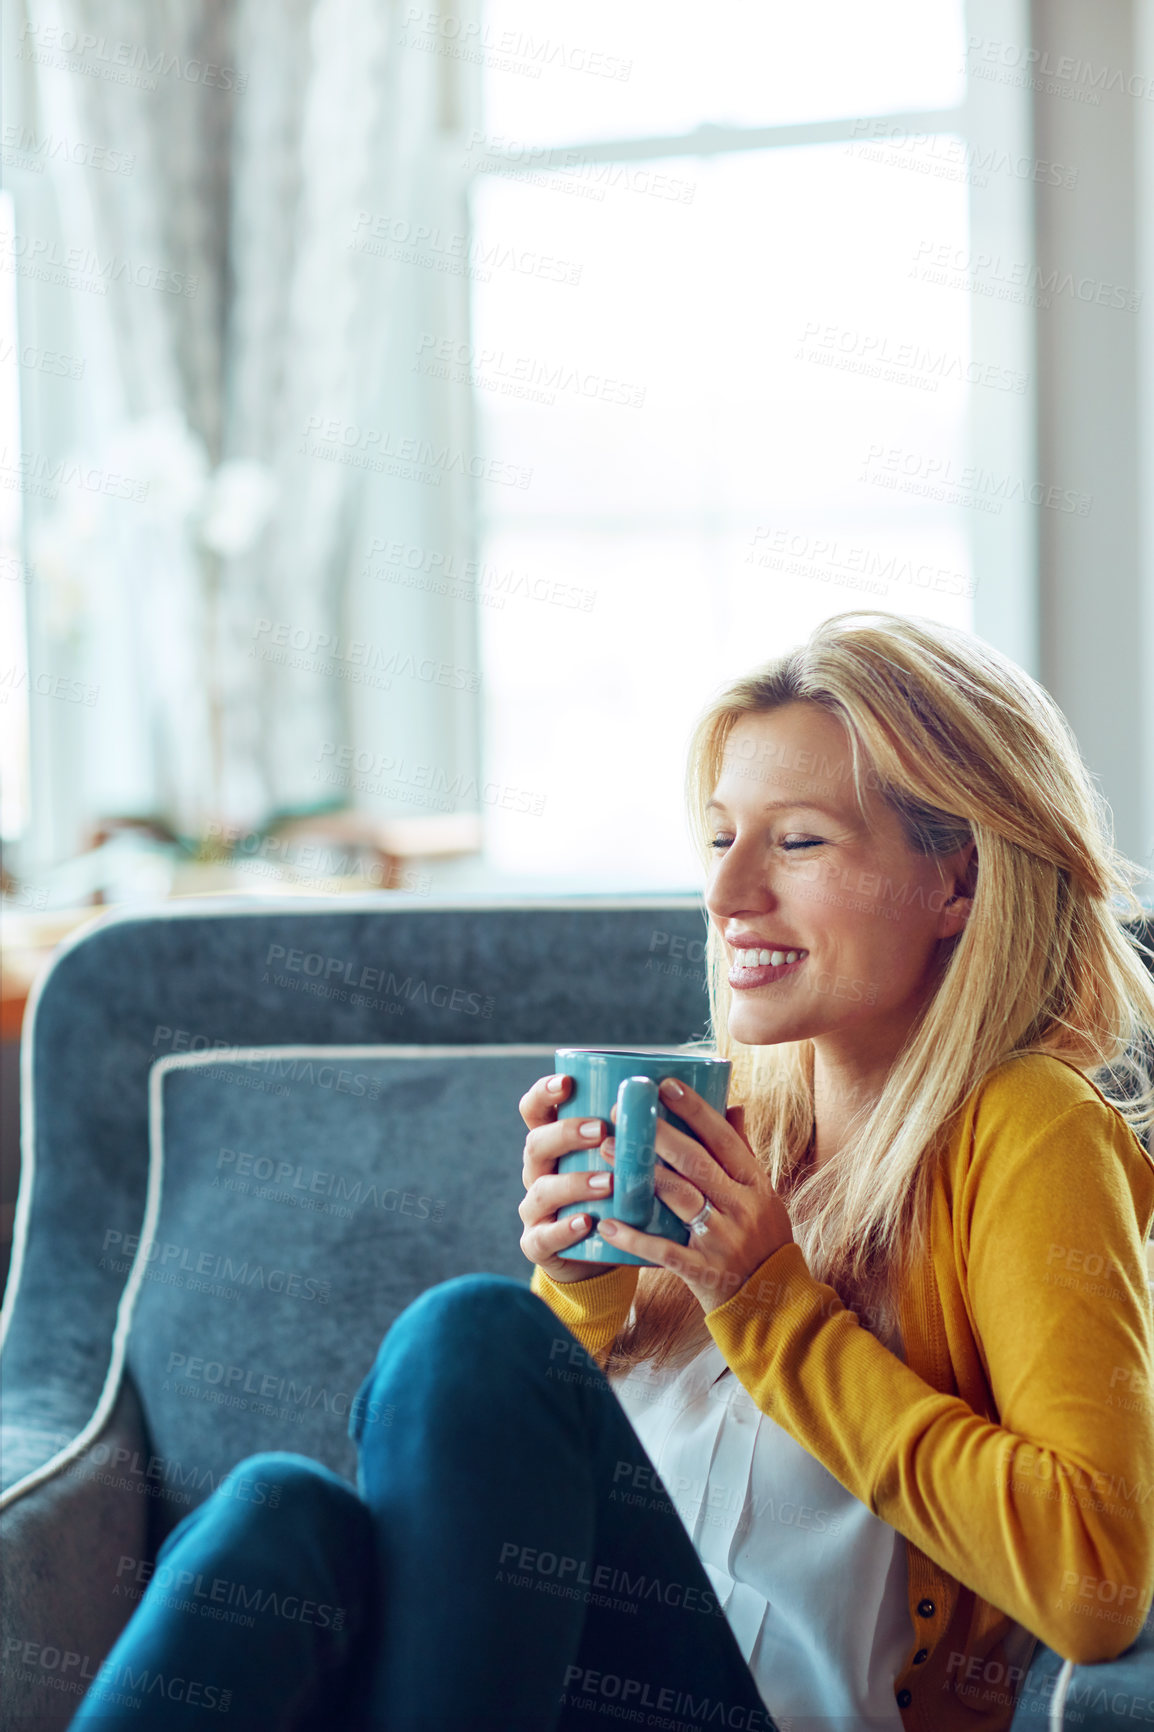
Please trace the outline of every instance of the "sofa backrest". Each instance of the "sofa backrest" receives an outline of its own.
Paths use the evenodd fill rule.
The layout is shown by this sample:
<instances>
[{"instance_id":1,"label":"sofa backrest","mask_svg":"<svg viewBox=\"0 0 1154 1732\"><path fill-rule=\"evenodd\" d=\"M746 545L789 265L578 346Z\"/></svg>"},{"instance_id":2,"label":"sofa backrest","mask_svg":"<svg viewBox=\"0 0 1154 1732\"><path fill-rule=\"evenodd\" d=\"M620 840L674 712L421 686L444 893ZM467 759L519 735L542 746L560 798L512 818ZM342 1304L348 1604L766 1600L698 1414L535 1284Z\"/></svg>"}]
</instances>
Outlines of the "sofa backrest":
<instances>
[{"instance_id":1,"label":"sofa backrest","mask_svg":"<svg viewBox=\"0 0 1154 1732\"><path fill-rule=\"evenodd\" d=\"M25 1029L23 1158L11 1271L0 1327L4 1404L0 1466L12 1497L67 1468L107 1424L127 1369L171 1457L192 1468L175 1434L195 1435L205 1482L269 1432L269 1415L182 1395L153 1381L173 1352L203 1358L196 1343L287 1372L316 1339L342 1349L341 1385L367 1364L393 1313L432 1282L468 1268L526 1275L515 1210L524 1129L515 1107L525 1084L548 1068L537 1061L559 1044L670 1047L705 1034L704 913L699 897L476 898L445 905L388 893L356 901L208 899L100 921L61 953L34 995ZM294 1159L304 1137L317 1170L445 1203L439 1220L363 1202L346 1218L220 1187L203 1194L200 1177L227 1146L256 1159ZM268 1285L267 1272L191 1288L188 1261L274 1255L279 1269L329 1283L328 1301ZM251 1051L309 1052L308 1066L262 1086ZM348 1467L344 1438L313 1411L304 1428L322 1458ZM140 1252L153 1221L186 1264L179 1272ZM475 1225L465 1226L470 1171L483 1205ZM281 1446L306 1434L282 1415ZM479 1097L475 1140L471 1145L470 1089Z\"/></svg>"},{"instance_id":2,"label":"sofa backrest","mask_svg":"<svg viewBox=\"0 0 1154 1732\"><path fill-rule=\"evenodd\" d=\"M529 1084L553 1068L549 1047L333 1048L255 1048L222 1059L171 1058L153 1070L152 1155L157 1181L150 1254L140 1267L127 1362L140 1394L159 1479L176 1514L198 1502L242 1455L284 1448L312 1456L355 1481L355 1453L347 1435L350 1404L392 1319L423 1287L480 1268L528 1282L532 1269L519 1250L523 1126L516 1105ZM128 1274L140 1223L128 1221L109 1231L106 1255Z\"/></svg>"}]
</instances>

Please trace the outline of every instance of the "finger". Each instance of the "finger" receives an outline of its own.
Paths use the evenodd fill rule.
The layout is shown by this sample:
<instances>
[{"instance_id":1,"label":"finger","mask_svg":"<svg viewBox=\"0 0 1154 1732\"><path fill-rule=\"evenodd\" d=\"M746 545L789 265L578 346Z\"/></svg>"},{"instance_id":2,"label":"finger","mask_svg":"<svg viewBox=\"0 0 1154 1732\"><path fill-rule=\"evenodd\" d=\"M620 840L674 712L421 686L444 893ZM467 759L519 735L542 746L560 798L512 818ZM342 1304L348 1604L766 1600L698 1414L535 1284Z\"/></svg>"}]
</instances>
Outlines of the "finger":
<instances>
[{"instance_id":1,"label":"finger","mask_svg":"<svg viewBox=\"0 0 1154 1732\"><path fill-rule=\"evenodd\" d=\"M663 1162L657 1162L654 1174L654 1188L656 1193L683 1222L687 1223L700 1213L707 1199L700 1189ZM596 1151L612 1165L616 1140L610 1136ZM719 1203L713 1203L717 1216L723 1215L724 1211Z\"/></svg>"},{"instance_id":2,"label":"finger","mask_svg":"<svg viewBox=\"0 0 1154 1732\"><path fill-rule=\"evenodd\" d=\"M630 1228L623 1221L600 1222L600 1230L609 1242L662 1267L684 1279L694 1290L703 1289L713 1295L718 1303L724 1302L741 1284L741 1278L730 1268L713 1266L692 1244L683 1247L671 1241Z\"/></svg>"},{"instance_id":3,"label":"finger","mask_svg":"<svg viewBox=\"0 0 1154 1732\"><path fill-rule=\"evenodd\" d=\"M740 1183L749 1183L757 1174L757 1164L742 1135L727 1117L708 1104L697 1092L676 1078L664 1078L658 1087L664 1107L683 1121L723 1168L729 1177Z\"/></svg>"},{"instance_id":4,"label":"finger","mask_svg":"<svg viewBox=\"0 0 1154 1732\"><path fill-rule=\"evenodd\" d=\"M604 1121L596 1119L580 1119L571 1117L531 1129L525 1140L522 1179L527 1189L539 1176L554 1171L561 1156L579 1150L595 1151L605 1136Z\"/></svg>"},{"instance_id":5,"label":"finger","mask_svg":"<svg viewBox=\"0 0 1154 1732\"><path fill-rule=\"evenodd\" d=\"M603 1199L612 1192L613 1174L606 1172L573 1172L564 1174L550 1174L536 1180L519 1204L518 1212L527 1226L534 1226L554 1219L559 1209L567 1205L598 1198Z\"/></svg>"},{"instance_id":6,"label":"finger","mask_svg":"<svg viewBox=\"0 0 1154 1732\"><path fill-rule=\"evenodd\" d=\"M670 1169L658 1165L655 1174L655 1193L686 1224L700 1213L706 1201L704 1192ZM715 1206L715 1216L721 1213Z\"/></svg>"},{"instance_id":7,"label":"finger","mask_svg":"<svg viewBox=\"0 0 1154 1732\"><path fill-rule=\"evenodd\" d=\"M607 1220L603 1218L599 1224L599 1230L608 1242L678 1274L692 1274L701 1263L701 1255L688 1246L683 1247L668 1239L636 1229L619 1220Z\"/></svg>"},{"instance_id":8,"label":"finger","mask_svg":"<svg viewBox=\"0 0 1154 1732\"><path fill-rule=\"evenodd\" d=\"M655 1141L656 1151L661 1160L718 1207L732 1212L737 1200L737 1185L726 1169L703 1144L659 1119Z\"/></svg>"},{"instance_id":9,"label":"finger","mask_svg":"<svg viewBox=\"0 0 1154 1732\"><path fill-rule=\"evenodd\" d=\"M725 1212L724 1203L734 1201L732 1194L724 1199L720 1194L725 1185L731 1183L721 1167L694 1139L688 1138L659 1120L656 1147L661 1158L656 1165L654 1177L655 1191L668 1202L681 1219L688 1221L698 1213L706 1200L705 1185L709 1190L709 1200L721 1214ZM678 1172L670 1160L668 1138L679 1137L685 1148L680 1160L695 1174L698 1182ZM597 1154L613 1167L615 1154L615 1137L610 1136L597 1149ZM682 1211L695 1199L687 1214Z\"/></svg>"},{"instance_id":10,"label":"finger","mask_svg":"<svg viewBox=\"0 0 1154 1732\"><path fill-rule=\"evenodd\" d=\"M566 1248L586 1238L593 1227L593 1221L590 1215L582 1213L567 1218L560 1223L551 1223L527 1229L521 1238L521 1248L526 1257L534 1263L542 1263L559 1254L563 1254Z\"/></svg>"},{"instance_id":11,"label":"finger","mask_svg":"<svg viewBox=\"0 0 1154 1732\"><path fill-rule=\"evenodd\" d=\"M521 1098L518 1111L529 1129L554 1121L557 1107L569 1096L572 1088L572 1078L558 1073L537 1080Z\"/></svg>"}]
</instances>

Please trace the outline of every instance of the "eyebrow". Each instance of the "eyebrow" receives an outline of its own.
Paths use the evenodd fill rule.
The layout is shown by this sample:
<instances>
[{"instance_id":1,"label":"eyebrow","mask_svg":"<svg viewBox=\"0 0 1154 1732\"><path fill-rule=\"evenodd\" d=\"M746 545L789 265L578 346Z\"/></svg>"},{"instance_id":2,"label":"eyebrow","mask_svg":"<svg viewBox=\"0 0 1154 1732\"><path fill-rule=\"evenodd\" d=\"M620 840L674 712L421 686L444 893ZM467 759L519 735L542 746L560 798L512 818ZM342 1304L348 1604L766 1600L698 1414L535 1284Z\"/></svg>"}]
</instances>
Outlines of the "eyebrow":
<instances>
[{"instance_id":1,"label":"eyebrow","mask_svg":"<svg viewBox=\"0 0 1154 1732\"><path fill-rule=\"evenodd\" d=\"M758 810L767 811L793 810L818 812L830 818L845 817L844 813L821 803L787 800L765 802ZM729 810L722 801L712 797L706 803L706 810L716 809L725 811Z\"/></svg>"}]
</instances>

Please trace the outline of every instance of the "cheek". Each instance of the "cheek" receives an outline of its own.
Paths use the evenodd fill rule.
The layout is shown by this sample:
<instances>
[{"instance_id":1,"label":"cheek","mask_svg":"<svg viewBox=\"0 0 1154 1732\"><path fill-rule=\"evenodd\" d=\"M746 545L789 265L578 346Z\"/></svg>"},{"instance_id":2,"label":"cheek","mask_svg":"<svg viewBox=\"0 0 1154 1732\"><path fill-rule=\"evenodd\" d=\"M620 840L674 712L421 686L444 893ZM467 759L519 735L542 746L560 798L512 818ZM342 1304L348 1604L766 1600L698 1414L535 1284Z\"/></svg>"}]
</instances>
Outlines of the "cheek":
<instances>
[{"instance_id":1,"label":"cheek","mask_svg":"<svg viewBox=\"0 0 1154 1732\"><path fill-rule=\"evenodd\" d=\"M928 926L926 912L883 903L878 908L872 924L876 929L860 953L862 972L878 983L881 993L900 993L917 987L924 978L935 951L935 940Z\"/></svg>"},{"instance_id":2,"label":"cheek","mask_svg":"<svg viewBox=\"0 0 1154 1732\"><path fill-rule=\"evenodd\" d=\"M880 900L870 905L869 912L839 913L837 921L826 929L821 955L821 994L831 993L845 1003L874 1004L906 989L921 973L925 947L902 920L902 910Z\"/></svg>"}]
</instances>

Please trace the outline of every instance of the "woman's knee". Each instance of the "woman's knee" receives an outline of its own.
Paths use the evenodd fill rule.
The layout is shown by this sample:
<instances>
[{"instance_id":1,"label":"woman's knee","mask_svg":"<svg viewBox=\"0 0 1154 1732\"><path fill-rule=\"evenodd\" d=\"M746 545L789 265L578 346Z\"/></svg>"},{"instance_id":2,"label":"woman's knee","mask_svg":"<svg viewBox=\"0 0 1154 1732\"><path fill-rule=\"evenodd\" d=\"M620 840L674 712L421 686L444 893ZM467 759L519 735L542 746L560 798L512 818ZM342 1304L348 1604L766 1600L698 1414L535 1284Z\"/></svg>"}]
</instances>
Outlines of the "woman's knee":
<instances>
[{"instance_id":1,"label":"woman's knee","mask_svg":"<svg viewBox=\"0 0 1154 1732\"><path fill-rule=\"evenodd\" d=\"M459 1321L482 1315L491 1319L505 1319L522 1315L530 1316L542 1303L525 1284L509 1277L490 1273L469 1273L438 1282L425 1289L399 1314L398 1323L403 1318L420 1319L424 1327L455 1326Z\"/></svg>"},{"instance_id":2,"label":"woman's knee","mask_svg":"<svg viewBox=\"0 0 1154 1732\"><path fill-rule=\"evenodd\" d=\"M370 1511L347 1482L316 1460L289 1452L263 1452L244 1459L227 1473L210 1497L174 1529L159 1549L154 1577L162 1588L181 1588L205 1578L210 1599L277 1611L283 1616L316 1618L327 1628L340 1630L359 1622L373 1589L375 1539Z\"/></svg>"},{"instance_id":3,"label":"woman's knee","mask_svg":"<svg viewBox=\"0 0 1154 1732\"><path fill-rule=\"evenodd\" d=\"M280 1540L295 1531L307 1532L320 1521L333 1533L346 1533L352 1541L366 1514L351 1485L316 1460L293 1452L266 1451L245 1458L230 1469L207 1500L175 1529L164 1545L169 1546L192 1525L212 1524L215 1543L225 1544L235 1537L245 1544L256 1544L264 1530L273 1530Z\"/></svg>"},{"instance_id":4,"label":"woman's knee","mask_svg":"<svg viewBox=\"0 0 1154 1732\"><path fill-rule=\"evenodd\" d=\"M470 1274L449 1279L425 1290L398 1315L381 1343L373 1365L355 1397L348 1431L359 1442L367 1423L391 1424L393 1404L390 1398L399 1376L402 1387L411 1388L410 1370L414 1364L451 1369L451 1383L458 1396L472 1375L490 1389L503 1370L546 1369L552 1357L567 1355L578 1344L543 1301L519 1281L492 1274Z\"/></svg>"},{"instance_id":5,"label":"woman's knee","mask_svg":"<svg viewBox=\"0 0 1154 1732\"><path fill-rule=\"evenodd\" d=\"M459 1368L464 1369L470 1349L477 1348L484 1357L485 1370L491 1371L493 1351L507 1352L510 1344L546 1345L553 1335L567 1333L546 1304L525 1285L507 1277L485 1273L459 1276L436 1284L425 1290L399 1314L379 1347L374 1369L387 1361L396 1345L421 1339L440 1352L457 1352L465 1359Z\"/></svg>"}]
</instances>

